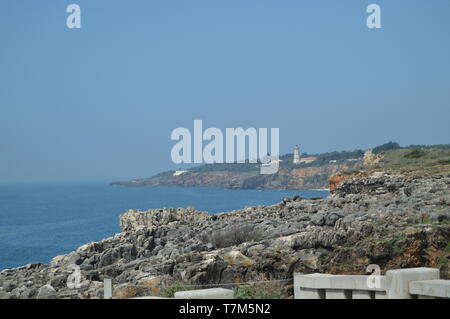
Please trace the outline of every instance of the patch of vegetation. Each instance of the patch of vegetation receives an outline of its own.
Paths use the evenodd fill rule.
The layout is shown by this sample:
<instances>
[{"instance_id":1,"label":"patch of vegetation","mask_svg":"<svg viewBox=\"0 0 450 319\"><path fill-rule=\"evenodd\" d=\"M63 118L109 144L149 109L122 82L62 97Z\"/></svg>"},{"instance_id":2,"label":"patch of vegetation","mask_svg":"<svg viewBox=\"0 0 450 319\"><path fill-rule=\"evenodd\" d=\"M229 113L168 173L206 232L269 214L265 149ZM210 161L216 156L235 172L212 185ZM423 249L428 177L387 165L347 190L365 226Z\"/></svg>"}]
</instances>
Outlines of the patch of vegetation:
<instances>
[{"instance_id":1,"label":"patch of vegetation","mask_svg":"<svg viewBox=\"0 0 450 319\"><path fill-rule=\"evenodd\" d=\"M438 165L442 165L442 163L450 162L450 149L428 148L419 149L417 148L409 149L411 148L406 148L402 149L394 150L383 153L383 158L380 163L386 168L390 168L413 167L429 167Z\"/></svg>"},{"instance_id":2,"label":"patch of vegetation","mask_svg":"<svg viewBox=\"0 0 450 319\"><path fill-rule=\"evenodd\" d=\"M398 255L402 253L405 245L407 243L407 239L406 237L401 235L392 237L390 234L386 234L386 236L377 237L370 240L378 245L384 245L386 249L387 250L392 252L396 255Z\"/></svg>"},{"instance_id":3,"label":"patch of vegetation","mask_svg":"<svg viewBox=\"0 0 450 319\"><path fill-rule=\"evenodd\" d=\"M450 225L450 220L444 220L440 221L431 223L434 225L432 226L443 226Z\"/></svg>"},{"instance_id":4,"label":"patch of vegetation","mask_svg":"<svg viewBox=\"0 0 450 319\"><path fill-rule=\"evenodd\" d=\"M234 289L234 295L235 299L252 299L251 297L253 289L252 288L250 285L241 285Z\"/></svg>"},{"instance_id":5,"label":"patch of vegetation","mask_svg":"<svg viewBox=\"0 0 450 319\"><path fill-rule=\"evenodd\" d=\"M219 171L242 172L256 172L260 170L260 164L256 163L250 163L247 161L244 163L222 163L208 164L194 167L189 170L189 171L198 173L201 172Z\"/></svg>"},{"instance_id":6,"label":"patch of vegetation","mask_svg":"<svg viewBox=\"0 0 450 319\"><path fill-rule=\"evenodd\" d=\"M262 240L263 237L261 232L257 230L251 225L237 225L220 231L218 231L212 234L209 239L212 245L216 248L223 248L241 244L247 242L258 241Z\"/></svg>"},{"instance_id":7,"label":"patch of vegetation","mask_svg":"<svg viewBox=\"0 0 450 319\"><path fill-rule=\"evenodd\" d=\"M384 144L383 144L376 147L372 150L375 154L379 153L393 150L400 149L401 147L398 143L394 142L389 142Z\"/></svg>"},{"instance_id":8,"label":"patch of vegetation","mask_svg":"<svg viewBox=\"0 0 450 319\"><path fill-rule=\"evenodd\" d=\"M278 177L278 175L269 175L257 174L257 175L250 177L246 179L242 182L241 188L244 189L252 189L256 188L260 185L262 185L267 181L274 178L274 177Z\"/></svg>"},{"instance_id":9,"label":"patch of vegetation","mask_svg":"<svg viewBox=\"0 0 450 319\"><path fill-rule=\"evenodd\" d=\"M170 171L166 171L153 176L153 178L163 178L172 177L175 172L176 171L172 170Z\"/></svg>"},{"instance_id":10,"label":"patch of vegetation","mask_svg":"<svg viewBox=\"0 0 450 319\"><path fill-rule=\"evenodd\" d=\"M315 161L309 163L293 164L292 160L293 158L293 154L287 154L280 157L282 161L280 164L281 168L291 169L296 168L317 167L319 166L328 165L330 161L335 161L339 164L343 163L350 159L361 159L364 155L364 150L355 150L353 151L339 151L331 152L316 154L311 154L303 153L301 156L302 158L307 157L318 157Z\"/></svg>"},{"instance_id":11,"label":"patch of vegetation","mask_svg":"<svg viewBox=\"0 0 450 319\"><path fill-rule=\"evenodd\" d=\"M450 159L442 159L444 160L440 160L439 159L438 164L443 165L449 165L450 163Z\"/></svg>"},{"instance_id":12,"label":"patch of vegetation","mask_svg":"<svg viewBox=\"0 0 450 319\"><path fill-rule=\"evenodd\" d=\"M342 244L343 247L350 248L354 247L355 243L354 243L350 241L346 242Z\"/></svg>"},{"instance_id":13,"label":"patch of vegetation","mask_svg":"<svg viewBox=\"0 0 450 319\"><path fill-rule=\"evenodd\" d=\"M358 169L353 169L351 170L347 170L340 173L343 175L351 175L359 173L362 170Z\"/></svg>"},{"instance_id":14,"label":"patch of vegetation","mask_svg":"<svg viewBox=\"0 0 450 319\"><path fill-rule=\"evenodd\" d=\"M403 156L406 158L411 159L415 159L423 157L427 155L427 152L425 150L421 149L412 149L412 150Z\"/></svg>"},{"instance_id":15,"label":"patch of vegetation","mask_svg":"<svg viewBox=\"0 0 450 319\"><path fill-rule=\"evenodd\" d=\"M160 291L159 295L162 297L167 298L174 298L175 293L179 291L185 291L199 289L194 285L180 281L177 281L172 284L168 286L163 287Z\"/></svg>"},{"instance_id":16,"label":"patch of vegetation","mask_svg":"<svg viewBox=\"0 0 450 319\"><path fill-rule=\"evenodd\" d=\"M421 224L431 224L431 221L428 215L424 214L422 217L421 222Z\"/></svg>"},{"instance_id":17,"label":"patch of vegetation","mask_svg":"<svg viewBox=\"0 0 450 319\"><path fill-rule=\"evenodd\" d=\"M278 283L261 283L263 284L245 285L241 285L234 289L234 295L235 299L285 299L290 298L284 286Z\"/></svg>"},{"instance_id":18,"label":"patch of vegetation","mask_svg":"<svg viewBox=\"0 0 450 319\"><path fill-rule=\"evenodd\" d=\"M373 153L384 153L388 154L393 152L394 159L399 155L408 159L415 159L428 156L431 152L433 157L437 155L437 160L443 162L440 164L446 164L450 162L449 151L450 153L450 144L430 145L413 145L405 147L401 147L398 143L392 141L372 148ZM363 150L358 149L353 151L338 151L314 154L302 153L301 157L317 157L317 160L310 163L292 164L293 154L291 153L280 156L280 168L291 168L312 167L321 166L327 164L331 161L343 162L349 159L354 159L361 158L365 155ZM260 163L249 163L248 160L244 163L220 163L200 165L185 169L191 172L229 171L232 172L258 172L260 168ZM172 170L155 175L153 178L162 178L172 176L175 171Z\"/></svg>"},{"instance_id":19,"label":"patch of vegetation","mask_svg":"<svg viewBox=\"0 0 450 319\"><path fill-rule=\"evenodd\" d=\"M437 149L446 150L450 149L450 144L438 144L434 145L411 145L405 148L413 148L430 149L432 148Z\"/></svg>"},{"instance_id":20,"label":"patch of vegetation","mask_svg":"<svg viewBox=\"0 0 450 319\"><path fill-rule=\"evenodd\" d=\"M440 256L438 262L439 264L447 267L449 264L449 259L447 257L443 256Z\"/></svg>"},{"instance_id":21,"label":"patch of vegetation","mask_svg":"<svg viewBox=\"0 0 450 319\"><path fill-rule=\"evenodd\" d=\"M138 296L138 290L136 287L130 286L126 286L128 287L121 288L114 291L114 295L116 298L123 299L128 299L133 298Z\"/></svg>"},{"instance_id":22,"label":"patch of vegetation","mask_svg":"<svg viewBox=\"0 0 450 319\"><path fill-rule=\"evenodd\" d=\"M393 169L409 166L426 167L436 167L436 165L450 166L450 144L434 145L413 145L406 147L401 147L397 142L389 142L372 148L375 154L380 153L384 154L381 162L374 167ZM345 164L349 166L348 174L358 171L358 161L349 162L350 159L363 159L364 151L359 149L352 151L341 151L313 154L302 153L301 157L317 157L315 161L308 163L292 164L293 154L287 154L280 156L280 170L284 169L289 170L297 168L318 167L327 165L333 160L337 164ZM244 163L221 163L201 165L183 169L191 173L220 172L238 172L242 174L248 174L249 180L240 188L253 188L260 183L264 183L263 179L269 177L259 177L260 163L249 163L248 160ZM135 181L144 182L149 179L158 180L164 180L172 177L175 171L171 170L156 175L150 178L138 179ZM324 175L319 177L313 176L313 178L318 178L320 182L326 184L328 176ZM280 174L275 174L269 178L278 178ZM281 179L279 183L284 183Z\"/></svg>"},{"instance_id":23,"label":"patch of vegetation","mask_svg":"<svg viewBox=\"0 0 450 319\"><path fill-rule=\"evenodd\" d=\"M392 243L392 246L393 250L396 254L400 254L403 250L403 247L405 243L406 239L406 237L402 236L397 236Z\"/></svg>"}]
</instances>

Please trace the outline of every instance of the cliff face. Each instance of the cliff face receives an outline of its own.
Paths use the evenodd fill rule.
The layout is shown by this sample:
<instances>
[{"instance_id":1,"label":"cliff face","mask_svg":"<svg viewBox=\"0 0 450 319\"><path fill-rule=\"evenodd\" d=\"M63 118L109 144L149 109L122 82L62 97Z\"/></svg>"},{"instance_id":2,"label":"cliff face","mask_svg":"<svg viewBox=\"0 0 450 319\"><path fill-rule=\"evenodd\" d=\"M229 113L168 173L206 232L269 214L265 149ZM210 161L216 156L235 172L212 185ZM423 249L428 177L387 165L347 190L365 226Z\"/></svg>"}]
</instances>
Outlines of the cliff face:
<instances>
[{"instance_id":1,"label":"cliff face","mask_svg":"<svg viewBox=\"0 0 450 319\"><path fill-rule=\"evenodd\" d=\"M198 212L191 208L179 209L161 209L145 211L127 211L119 217L123 233L99 242L89 243L66 255L55 257L50 265L34 264L0 272L0 296L4 298L33 298L47 296L62 298L102 298L102 280L106 277L114 278L117 296L129 296L155 294L175 281L205 285L233 283L253 280L257 278L280 279L292 278L292 272L316 272L364 274L368 264L378 264L383 271L394 268L425 266L441 268L441 277L449 279L450 239L450 175L416 176L395 176L378 173L374 175L341 181L330 197L322 199L285 198L282 202L269 206L257 206L215 215ZM81 288L73 289L67 288L67 279L74 264L81 268Z\"/></svg>"},{"instance_id":2,"label":"cliff face","mask_svg":"<svg viewBox=\"0 0 450 319\"><path fill-rule=\"evenodd\" d=\"M187 171L181 175L171 174L159 175L151 178L143 179L138 179L126 182L121 182L113 183L113 185L134 186L197 186L220 187L234 189L319 189L328 188L328 180L330 176L338 172L353 169L360 163L349 162L338 164L330 164L313 167L290 168L285 168L281 167L277 173L272 175L260 175L259 170L245 171L233 171L229 170L219 171L206 171L202 172L192 171Z\"/></svg>"}]
</instances>

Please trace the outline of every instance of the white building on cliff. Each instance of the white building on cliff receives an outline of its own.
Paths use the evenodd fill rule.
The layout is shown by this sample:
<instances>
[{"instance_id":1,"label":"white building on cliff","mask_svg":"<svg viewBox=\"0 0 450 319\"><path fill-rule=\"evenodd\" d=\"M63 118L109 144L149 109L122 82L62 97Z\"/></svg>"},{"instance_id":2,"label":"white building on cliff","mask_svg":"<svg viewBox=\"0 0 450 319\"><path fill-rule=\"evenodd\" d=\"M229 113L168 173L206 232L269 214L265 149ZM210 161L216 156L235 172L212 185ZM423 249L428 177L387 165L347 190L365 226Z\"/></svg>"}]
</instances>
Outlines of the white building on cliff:
<instances>
[{"instance_id":1,"label":"white building on cliff","mask_svg":"<svg viewBox=\"0 0 450 319\"><path fill-rule=\"evenodd\" d=\"M300 150L299 145L296 145L294 149L293 158L293 163L296 164L300 164L301 160L300 162Z\"/></svg>"}]
</instances>

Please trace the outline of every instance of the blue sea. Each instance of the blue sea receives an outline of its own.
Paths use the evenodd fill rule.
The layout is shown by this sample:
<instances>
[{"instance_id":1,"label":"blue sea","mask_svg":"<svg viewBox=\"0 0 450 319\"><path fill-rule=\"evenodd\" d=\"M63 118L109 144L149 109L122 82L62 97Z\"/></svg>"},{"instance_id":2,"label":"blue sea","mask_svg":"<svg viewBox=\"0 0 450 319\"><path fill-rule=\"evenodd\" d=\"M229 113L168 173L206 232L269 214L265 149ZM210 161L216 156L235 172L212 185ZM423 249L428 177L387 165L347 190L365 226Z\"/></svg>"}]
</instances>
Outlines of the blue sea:
<instances>
[{"instance_id":1,"label":"blue sea","mask_svg":"<svg viewBox=\"0 0 450 319\"><path fill-rule=\"evenodd\" d=\"M194 187L190 188L174 187L128 187L110 186L106 183L89 183L61 184L17 185L0 185L0 270L37 262L47 263L56 255L68 253L86 243L100 240L120 232L118 215L129 209L146 209L166 207L180 207L193 206L198 210L207 211L212 214L255 205L268 205L276 203L286 196L291 197L297 194L303 197L323 197L328 195L327 191L314 190L308 191L282 190L229 190L218 188Z\"/></svg>"}]
</instances>

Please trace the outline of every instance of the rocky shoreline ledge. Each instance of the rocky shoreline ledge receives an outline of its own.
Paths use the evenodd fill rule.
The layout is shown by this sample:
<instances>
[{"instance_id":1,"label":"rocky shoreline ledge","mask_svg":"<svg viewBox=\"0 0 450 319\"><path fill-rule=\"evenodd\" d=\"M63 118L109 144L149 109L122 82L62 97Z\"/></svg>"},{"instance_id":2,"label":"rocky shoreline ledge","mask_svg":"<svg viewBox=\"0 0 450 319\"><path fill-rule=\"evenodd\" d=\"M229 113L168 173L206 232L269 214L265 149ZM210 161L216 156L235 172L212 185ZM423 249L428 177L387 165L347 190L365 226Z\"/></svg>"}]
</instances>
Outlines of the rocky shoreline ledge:
<instances>
[{"instance_id":1,"label":"rocky shoreline ledge","mask_svg":"<svg viewBox=\"0 0 450 319\"><path fill-rule=\"evenodd\" d=\"M113 278L118 298L154 294L176 282L182 282L198 285L219 285L249 281L263 277L271 280L292 278L292 272L313 273L311 272L364 274L368 264L378 264L383 272L389 269L423 266L440 268L442 278L450 279L449 263L450 255L450 174L415 176L376 173L366 177L342 179L338 185L334 185L331 196L322 199L284 198L280 203L269 206L256 206L214 215L188 208L168 208L145 211L127 211L120 216L121 233L98 242L89 243L68 254L55 257L49 265L38 263L0 272L0 299L33 298L103 298L103 278ZM80 288L72 289L67 286L68 277L73 273L74 265L79 266L81 273Z\"/></svg>"}]
</instances>

